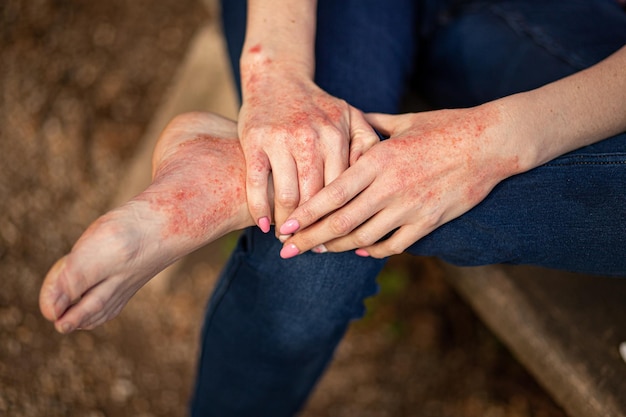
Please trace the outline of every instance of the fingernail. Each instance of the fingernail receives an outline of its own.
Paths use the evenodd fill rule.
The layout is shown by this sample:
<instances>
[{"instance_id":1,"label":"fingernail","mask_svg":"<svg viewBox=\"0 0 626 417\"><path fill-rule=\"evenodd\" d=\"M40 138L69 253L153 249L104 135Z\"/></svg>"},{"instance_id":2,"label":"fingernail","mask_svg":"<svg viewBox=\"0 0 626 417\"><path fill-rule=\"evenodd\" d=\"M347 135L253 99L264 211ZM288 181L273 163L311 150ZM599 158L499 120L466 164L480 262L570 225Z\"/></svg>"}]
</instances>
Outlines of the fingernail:
<instances>
[{"instance_id":1,"label":"fingernail","mask_svg":"<svg viewBox=\"0 0 626 417\"><path fill-rule=\"evenodd\" d=\"M289 234L280 234L278 238L281 243L284 243L293 235Z\"/></svg>"},{"instance_id":2,"label":"fingernail","mask_svg":"<svg viewBox=\"0 0 626 417\"><path fill-rule=\"evenodd\" d=\"M311 251L315 253L320 254L328 252L328 249L322 244L319 245L311 249Z\"/></svg>"},{"instance_id":3,"label":"fingernail","mask_svg":"<svg viewBox=\"0 0 626 417\"><path fill-rule=\"evenodd\" d=\"M281 250L280 254L281 258L286 259L291 258L299 254L300 252L298 248L293 244L289 244L289 245L284 246Z\"/></svg>"},{"instance_id":4,"label":"fingernail","mask_svg":"<svg viewBox=\"0 0 626 417\"><path fill-rule=\"evenodd\" d=\"M356 255L363 257L368 257L371 255L364 249L357 249L355 252Z\"/></svg>"},{"instance_id":5,"label":"fingernail","mask_svg":"<svg viewBox=\"0 0 626 417\"><path fill-rule=\"evenodd\" d=\"M258 220L258 225L262 232L267 233L270 231L270 221L268 217L263 217Z\"/></svg>"},{"instance_id":6,"label":"fingernail","mask_svg":"<svg viewBox=\"0 0 626 417\"><path fill-rule=\"evenodd\" d=\"M297 220L288 220L288 221L284 223L281 227L279 231L281 235L287 235L295 233L299 228L299 224Z\"/></svg>"}]
</instances>

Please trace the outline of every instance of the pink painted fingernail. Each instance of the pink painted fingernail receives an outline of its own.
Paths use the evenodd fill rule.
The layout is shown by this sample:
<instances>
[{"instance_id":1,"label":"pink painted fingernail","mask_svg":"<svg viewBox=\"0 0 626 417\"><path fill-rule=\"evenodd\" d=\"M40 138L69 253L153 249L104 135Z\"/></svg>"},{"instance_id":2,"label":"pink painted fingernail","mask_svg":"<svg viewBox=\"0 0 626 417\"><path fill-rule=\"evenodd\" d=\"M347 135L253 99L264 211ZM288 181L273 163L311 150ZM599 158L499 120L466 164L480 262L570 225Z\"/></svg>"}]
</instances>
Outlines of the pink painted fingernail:
<instances>
[{"instance_id":1,"label":"pink painted fingernail","mask_svg":"<svg viewBox=\"0 0 626 417\"><path fill-rule=\"evenodd\" d=\"M293 235L289 234L287 235L281 234L278 238L281 243L284 243Z\"/></svg>"},{"instance_id":2,"label":"pink painted fingernail","mask_svg":"<svg viewBox=\"0 0 626 417\"><path fill-rule=\"evenodd\" d=\"M328 249L322 244L319 245L311 249L311 251L318 254L327 253L328 251Z\"/></svg>"},{"instance_id":3,"label":"pink painted fingernail","mask_svg":"<svg viewBox=\"0 0 626 417\"><path fill-rule=\"evenodd\" d=\"M258 220L258 225L262 232L267 233L270 231L270 221L268 217L263 217Z\"/></svg>"},{"instance_id":4,"label":"pink painted fingernail","mask_svg":"<svg viewBox=\"0 0 626 417\"><path fill-rule=\"evenodd\" d=\"M285 246L281 249L280 256L284 259L292 258L300 253L299 249L293 244L290 244Z\"/></svg>"},{"instance_id":5,"label":"pink painted fingernail","mask_svg":"<svg viewBox=\"0 0 626 417\"><path fill-rule=\"evenodd\" d=\"M357 249L355 252L356 255L363 257L368 257L371 255L364 249Z\"/></svg>"},{"instance_id":6,"label":"pink painted fingernail","mask_svg":"<svg viewBox=\"0 0 626 417\"><path fill-rule=\"evenodd\" d=\"M280 234L285 235L293 234L294 233L298 230L300 226L297 220L289 220L283 224L280 229Z\"/></svg>"}]
</instances>

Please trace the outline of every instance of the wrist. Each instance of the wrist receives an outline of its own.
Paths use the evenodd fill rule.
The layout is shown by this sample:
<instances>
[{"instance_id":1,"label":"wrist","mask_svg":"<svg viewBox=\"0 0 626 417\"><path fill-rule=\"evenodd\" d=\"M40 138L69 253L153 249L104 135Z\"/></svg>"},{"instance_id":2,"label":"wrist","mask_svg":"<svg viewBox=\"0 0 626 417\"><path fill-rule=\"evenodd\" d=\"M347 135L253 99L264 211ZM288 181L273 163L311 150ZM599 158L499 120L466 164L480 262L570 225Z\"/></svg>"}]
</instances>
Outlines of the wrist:
<instances>
[{"instance_id":1,"label":"wrist","mask_svg":"<svg viewBox=\"0 0 626 417\"><path fill-rule=\"evenodd\" d=\"M248 76L280 73L297 77L305 77L312 80L314 71L314 60L312 56L306 56L305 54L297 53L292 54L283 49L271 47L260 43L256 43L251 46L246 42L240 61L240 69L242 77Z\"/></svg>"},{"instance_id":2,"label":"wrist","mask_svg":"<svg viewBox=\"0 0 626 417\"><path fill-rule=\"evenodd\" d=\"M532 100L523 93L506 97L483 105L492 108L498 115L498 121L495 134L499 147L505 156L513 159L517 162L511 168L510 176L528 171L548 161L546 157L548 153L544 143L545 133L541 128L541 124L532 105Z\"/></svg>"},{"instance_id":3,"label":"wrist","mask_svg":"<svg viewBox=\"0 0 626 417\"><path fill-rule=\"evenodd\" d=\"M259 54L259 56L245 62L242 60L240 69L243 100L245 102L250 95L273 95L279 89L290 88L295 85L305 85L313 82L313 72L308 64L296 60L280 61L273 60L266 55Z\"/></svg>"},{"instance_id":4,"label":"wrist","mask_svg":"<svg viewBox=\"0 0 626 417\"><path fill-rule=\"evenodd\" d=\"M244 46L240 60L240 67L243 73L254 73L283 68L303 74L312 79L314 68L314 51L316 24L316 12L317 4L316 0L248 0L248 16Z\"/></svg>"}]
</instances>

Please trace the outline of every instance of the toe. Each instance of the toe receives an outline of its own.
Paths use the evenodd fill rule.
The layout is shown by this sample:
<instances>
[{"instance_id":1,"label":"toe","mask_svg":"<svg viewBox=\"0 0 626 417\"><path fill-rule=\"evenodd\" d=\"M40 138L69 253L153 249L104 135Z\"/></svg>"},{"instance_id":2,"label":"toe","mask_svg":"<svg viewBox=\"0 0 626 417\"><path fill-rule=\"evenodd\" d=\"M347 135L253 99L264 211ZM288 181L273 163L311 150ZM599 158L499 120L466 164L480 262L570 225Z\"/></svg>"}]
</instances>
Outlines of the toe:
<instances>
[{"instance_id":1,"label":"toe","mask_svg":"<svg viewBox=\"0 0 626 417\"><path fill-rule=\"evenodd\" d=\"M63 257L55 263L46 276L42 285L39 298L40 309L44 317L52 322L58 319L69 306L71 302L69 295L65 291L60 282L60 277L64 274L66 265L66 257Z\"/></svg>"}]
</instances>

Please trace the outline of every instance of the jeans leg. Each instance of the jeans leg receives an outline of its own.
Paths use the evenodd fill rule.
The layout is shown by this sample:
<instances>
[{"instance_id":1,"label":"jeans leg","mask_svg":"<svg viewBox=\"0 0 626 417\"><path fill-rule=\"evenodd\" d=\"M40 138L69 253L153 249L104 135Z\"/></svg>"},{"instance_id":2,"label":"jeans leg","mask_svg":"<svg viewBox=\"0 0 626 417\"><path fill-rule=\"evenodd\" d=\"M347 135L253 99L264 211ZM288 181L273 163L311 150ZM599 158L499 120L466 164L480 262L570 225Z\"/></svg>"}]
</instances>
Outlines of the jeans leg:
<instances>
[{"instance_id":1,"label":"jeans leg","mask_svg":"<svg viewBox=\"0 0 626 417\"><path fill-rule=\"evenodd\" d=\"M438 229L412 246L408 251L414 254L438 256L457 265L474 265L498 263L531 264L580 272L611 275L626 275L626 258L623 252L626 234L626 134L622 134L563 156L529 172L507 179L497 186L485 200L471 211ZM427 71L434 79L427 89L440 106L472 105L545 84L596 63L626 43L626 15L614 2L605 0L569 1L544 0L540 1L516 1L480 2L480 7L469 8L433 35Z\"/></svg>"},{"instance_id":2,"label":"jeans leg","mask_svg":"<svg viewBox=\"0 0 626 417\"><path fill-rule=\"evenodd\" d=\"M194 403L192 409L192 416L291 416L297 412L328 362L349 321L360 317L364 313L363 299L377 292L374 277L383 265L380 261L364 260L353 254L304 254L292 260L283 260L276 257L275 237L249 229L242 235L238 247L224 270L210 302L202 335L203 343Z\"/></svg>"},{"instance_id":3,"label":"jeans leg","mask_svg":"<svg viewBox=\"0 0 626 417\"><path fill-rule=\"evenodd\" d=\"M530 90L588 67L609 55L626 43L626 14L614 0L461 0L463 5L450 13L444 13L439 16L439 25L425 35L425 47L422 56L421 88L436 107L464 107L476 105L518 92Z\"/></svg>"},{"instance_id":4,"label":"jeans leg","mask_svg":"<svg viewBox=\"0 0 626 417\"><path fill-rule=\"evenodd\" d=\"M278 256L281 245L271 233L264 235L256 227L245 231L220 278L208 308L202 335L202 348L195 392L191 407L193 416L289 416L296 413L328 363L349 322L363 314L363 299L376 293L375 278L384 264L382 260L360 258L352 253L334 254L306 254L284 261ZM328 92L368 111L396 111L412 64L413 43L411 24L413 0L320 0L318 8L316 83ZM229 0L223 2L224 26L234 67L241 51L245 18L245 1Z\"/></svg>"}]
</instances>

